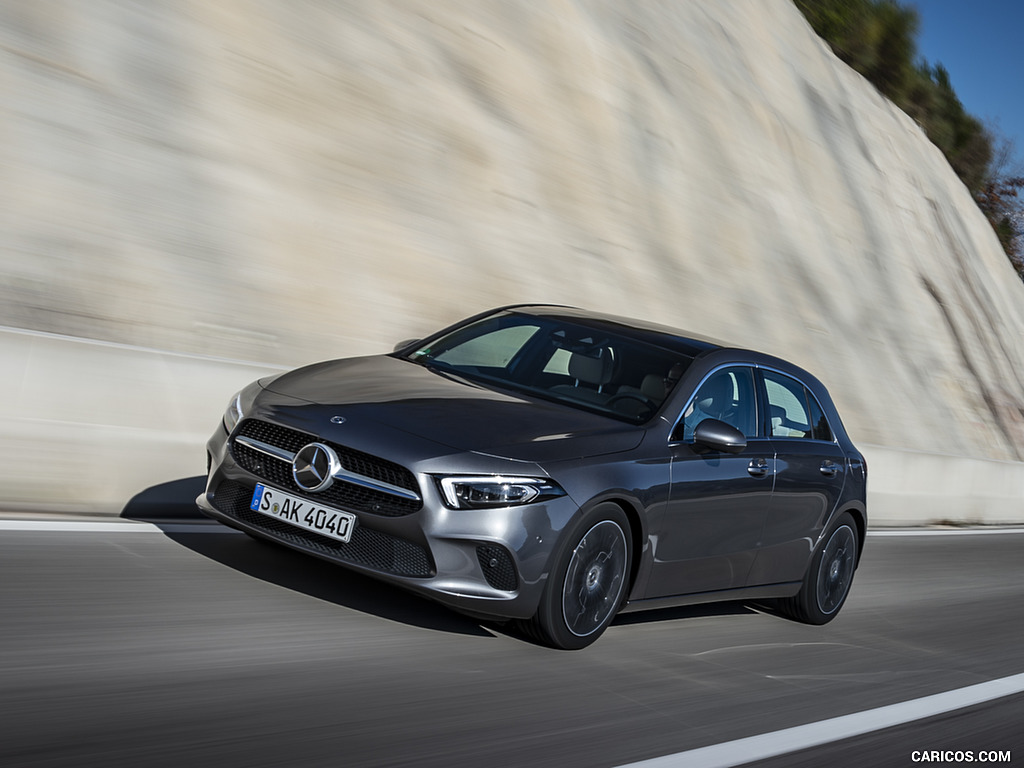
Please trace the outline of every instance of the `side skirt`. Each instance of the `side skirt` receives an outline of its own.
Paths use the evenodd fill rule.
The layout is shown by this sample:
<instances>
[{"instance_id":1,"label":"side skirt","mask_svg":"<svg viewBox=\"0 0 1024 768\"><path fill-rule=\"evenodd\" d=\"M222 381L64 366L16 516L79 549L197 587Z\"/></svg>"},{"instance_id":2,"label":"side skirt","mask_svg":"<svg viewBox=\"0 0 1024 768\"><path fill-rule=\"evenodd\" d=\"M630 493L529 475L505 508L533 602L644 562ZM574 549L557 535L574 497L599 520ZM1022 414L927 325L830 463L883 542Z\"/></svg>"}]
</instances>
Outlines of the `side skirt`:
<instances>
[{"instance_id":1,"label":"side skirt","mask_svg":"<svg viewBox=\"0 0 1024 768\"><path fill-rule=\"evenodd\" d=\"M768 585L672 596L630 601L623 606L619 613L627 613L716 602L735 601L747 601L763 599L791 597L799 591L802 582L796 581Z\"/></svg>"}]
</instances>

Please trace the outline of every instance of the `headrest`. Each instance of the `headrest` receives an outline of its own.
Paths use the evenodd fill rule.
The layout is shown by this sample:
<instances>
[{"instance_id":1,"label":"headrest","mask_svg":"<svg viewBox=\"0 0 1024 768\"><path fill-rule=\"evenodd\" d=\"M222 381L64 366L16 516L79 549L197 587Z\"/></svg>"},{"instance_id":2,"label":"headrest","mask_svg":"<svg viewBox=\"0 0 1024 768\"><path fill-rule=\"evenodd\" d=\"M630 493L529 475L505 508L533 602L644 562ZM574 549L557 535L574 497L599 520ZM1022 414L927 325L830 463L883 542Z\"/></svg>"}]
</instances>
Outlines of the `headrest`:
<instances>
[{"instance_id":1,"label":"headrest","mask_svg":"<svg viewBox=\"0 0 1024 768\"><path fill-rule=\"evenodd\" d=\"M661 376L657 374L648 374L643 379L641 385L641 391L644 396L657 403L661 403L664 399L666 395L666 388L665 379Z\"/></svg>"},{"instance_id":2,"label":"headrest","mask_svg":"<svg viewBox=\"0 0 1024 768\"><path fill-rule=\"evenodd\" d=\"M610 355L603 351L599 357L590 357L577 353L571 355L568 366L568 371L571 376L582 382L599 386L606 384L611 379L612 369L612 361Z\"/></svg>"}]
</instances>

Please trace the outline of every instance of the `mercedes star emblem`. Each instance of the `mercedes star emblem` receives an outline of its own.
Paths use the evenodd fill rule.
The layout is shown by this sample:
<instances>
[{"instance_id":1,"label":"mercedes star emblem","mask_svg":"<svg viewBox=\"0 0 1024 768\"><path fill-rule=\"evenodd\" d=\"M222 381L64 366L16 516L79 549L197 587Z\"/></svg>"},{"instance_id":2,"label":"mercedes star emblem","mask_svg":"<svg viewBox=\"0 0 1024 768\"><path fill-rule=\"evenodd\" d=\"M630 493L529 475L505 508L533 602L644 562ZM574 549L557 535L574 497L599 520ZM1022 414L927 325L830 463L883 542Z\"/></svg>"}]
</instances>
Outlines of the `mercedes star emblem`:
<instances>
[{"instance_id":1,"label":"mercedes star emblem","mask_svg":"<svg viewBox=\"0 0 1024 768\"><path fill-rule=\"evenodd\" d=\"M296 453L292 463L292 471L293 477L298 486L304 490L314 492L325 490L333 483L333 475L340 467L340 462L337 455L333 449L322 443L311 443L304 446Z\"/></svg>"}]
</instances>

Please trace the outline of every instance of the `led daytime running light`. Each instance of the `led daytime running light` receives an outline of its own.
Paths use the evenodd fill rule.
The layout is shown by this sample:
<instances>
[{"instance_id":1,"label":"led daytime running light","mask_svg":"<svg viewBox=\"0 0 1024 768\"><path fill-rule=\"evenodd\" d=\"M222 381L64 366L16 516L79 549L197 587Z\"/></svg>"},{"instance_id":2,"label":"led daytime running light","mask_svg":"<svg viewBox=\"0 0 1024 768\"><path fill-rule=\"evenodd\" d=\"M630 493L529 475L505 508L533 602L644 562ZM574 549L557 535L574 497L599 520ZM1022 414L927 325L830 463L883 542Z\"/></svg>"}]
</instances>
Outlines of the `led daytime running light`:
<instances>
[{"instance_id":1,"label":"led daytime running light","mask_svg":"<svg viewBox=\"0 0 1024 768\"><path fill-rule=\"evenodd\" d=\"M224 419L225 426L228 432L232 431L234 427L243 416L243 411L241 403L241 398L242 392L240 391L233 396L225 412Z\"/></svg>"}]
</instances>

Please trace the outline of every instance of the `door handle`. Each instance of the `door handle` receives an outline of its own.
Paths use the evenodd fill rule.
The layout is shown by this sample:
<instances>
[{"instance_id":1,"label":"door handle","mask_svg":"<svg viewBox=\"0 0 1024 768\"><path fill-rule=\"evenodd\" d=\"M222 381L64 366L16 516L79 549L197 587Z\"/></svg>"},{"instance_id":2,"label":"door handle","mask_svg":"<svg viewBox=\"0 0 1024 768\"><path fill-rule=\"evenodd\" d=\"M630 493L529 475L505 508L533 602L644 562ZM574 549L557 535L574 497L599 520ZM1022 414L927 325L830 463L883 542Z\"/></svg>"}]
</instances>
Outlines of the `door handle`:
<instances>
[{"instance_id":1,"label":"door handle","mask_svg":"<svg viewBox=\"0 0 1024 768\"><path fill-rule=\"evenodd\" d=\"M762 477L766 475L768 471L768 463L766 459L761 458L759 459L752 459L748 465L747 472L754 477Z\"/></svg>"},{"instance_id":2,"label":"door handle","mask_svg":"<svg viewBox=\"0 0 1024 768\"><path fill-rule=\"evenodd\" d=\"M838 471L838 465L830 460L827 460L822 463L820 470L821 474L828 477L832 477L836 475Z\"/></svg>"}]
</instances>

